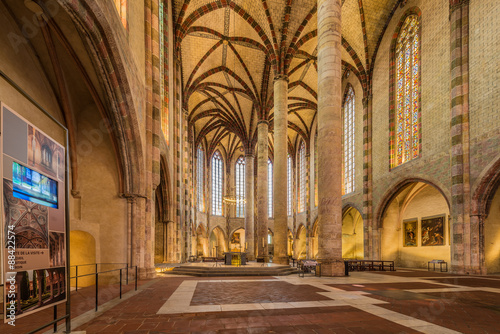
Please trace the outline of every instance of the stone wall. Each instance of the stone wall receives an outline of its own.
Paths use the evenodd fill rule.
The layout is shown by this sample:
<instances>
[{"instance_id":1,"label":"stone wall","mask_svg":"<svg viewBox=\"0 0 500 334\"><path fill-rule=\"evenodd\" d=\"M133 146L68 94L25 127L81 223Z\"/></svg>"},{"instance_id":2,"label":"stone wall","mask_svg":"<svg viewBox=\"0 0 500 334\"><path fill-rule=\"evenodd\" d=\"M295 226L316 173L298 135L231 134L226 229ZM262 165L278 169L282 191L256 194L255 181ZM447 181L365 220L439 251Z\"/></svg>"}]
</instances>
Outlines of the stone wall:
<instances>
[{"instance_id":1,"label":"stone wall","mask_svg":"<svg viewBox=\"0 0 500 334\"><path fill-rule=\"evenodd\" d=\"M377 214L381 210L380 205L385 195L391 192L393 187L402 180L409 178L417 178L431 182L439 186L449 198L451 183L449 171L450 167L450 51L449 4L447 0L425 1L411 0L402 8L398 7L382 39L374 65L373 84L373 199L374 219L378 219ZM389 94L390 48L393 36L397 25L406 11L416 6L421 10L421 84L422 144L421 157L394 168L390 171L389 158ZM379 225L381 221L374 221L375 226Z\"/></svg>"},{"instance_id":2,"label":"stone wall","mask_svg":"<svg viewBox=\"0 0 500 334\"><path fill-rule=\"evenodd\" d=\"M470 1L469 24L470 51L469 56L470 90L469 94L471 157L471 186L473 194L480 181L478 177L492 163L500 158L500 86L496 83L500 82L500 72L498 68L498 60L500 52L500 47L497 37L500 33L500 22L498 18L500 14L500 8L496 0L484 0L482 1Z\"/></svg>"}]
</instances>

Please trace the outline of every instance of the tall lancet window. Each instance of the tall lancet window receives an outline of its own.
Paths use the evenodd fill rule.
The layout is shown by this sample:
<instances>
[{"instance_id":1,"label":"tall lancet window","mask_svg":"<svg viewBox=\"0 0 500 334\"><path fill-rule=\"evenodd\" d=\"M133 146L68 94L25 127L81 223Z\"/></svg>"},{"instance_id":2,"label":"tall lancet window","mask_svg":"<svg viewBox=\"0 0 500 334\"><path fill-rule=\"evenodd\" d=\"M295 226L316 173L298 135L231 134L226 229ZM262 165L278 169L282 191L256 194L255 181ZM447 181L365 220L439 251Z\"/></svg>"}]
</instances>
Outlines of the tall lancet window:
<instances>
[{"instance_id":1,"label":"tall lancet window","mask_svg":"<svg viewBox=\"0 0 500 334\"><path fill-rule=\"evenodd\" d=\"M202 212L206 211L205 210L204 199L204 189L205 171L204 167L205 165L205 161L204 152L201 146L199 146L197 150L197 172L196 170L197 176L197 194L198 210Z\"/></svg>"},{"instance_id":2,"label":"tall lancet window","mask_svg":"<svg viewBox=\"0 0 500 334\"><path fill-rule=\"evenodd\" d=\"M354 191L355 163L355 94L353 88L349 85L346 91L343 107L343 182L342 193L347 194Z\"/></svg>"},{"instance_id":3,"label":"tall lancet window","mask_svg":"<svg viewBox=\"0 0 500 334\"><path fill-rule=\"evenodd\" d=\"M272 161L268 157L268 215L269 217L273 217L273 170L273 165Z\"/></svg>"},{"instance_id":4,"label":"tall lancet window","mask_svg":"<svg viewBox=\"0 0 500 334\"><path fill-rule=\"evenodd\" d=\"M299 185L298 212L304 212L306 209L306 197L307 193L306 186L306 170L307 166L306 159L306 148L305 143L306 142L302 141L299 149L298 156L298 163L299 169L298 173L299 181L298 179Z\"/></svg>"},{"instance_id":5,"label":"tall lancet window","mask_svg":"<svg viewBox=\"0 0 500 334\"><path fill-rule=\"evenodd\" d=\"M293 175L292 162L292 158L289 154L287 160L287 194L288 192L287 200L287 208L288 216L292 216L293 212L292 208L293 198L293 190L292 192L293 186Z\"/></svg>"},{"instance_id":6,"label":"tall lancet window","mask_svg":"<svg viewBox=\"0 0 500 334\"><path fill-rule=\"evenodd\" d=\"M419 15L408 15L404 21L397 37L393 56L395 66L392 78L394 80L392 91L393 97L390 101L395 111L391 123L395 124L391 132L392 136L391 141L392 167L398 166L415 158L419 157L421 144L420 139L421 128L420 121L420 52Z\"/></svg>"},{"instance_id":7,"label":"tall lancet window","mask_svg":"<svg viewBox=\"0 0 500 334\"><path fill-rule=\"evenodd\" d=\"M238 200L240 200L236 206L236 217L245 217L245 205L243 201L245 200L245 158L242 156L236 161L235 172L236 196Z\"/></svg>"},{"instance_id":8,"label":"tall lancet window","mask_svg":"<svg viewBox=\"0 0 500 334\"><path fill-rule=\"evenodd\" d=\"M222 156L218 150L213 156L211 161L212 175L212 214L222 216L222 203L223 191L222 193L223 185L223 163Z\"/></svg>"}]
</instances>

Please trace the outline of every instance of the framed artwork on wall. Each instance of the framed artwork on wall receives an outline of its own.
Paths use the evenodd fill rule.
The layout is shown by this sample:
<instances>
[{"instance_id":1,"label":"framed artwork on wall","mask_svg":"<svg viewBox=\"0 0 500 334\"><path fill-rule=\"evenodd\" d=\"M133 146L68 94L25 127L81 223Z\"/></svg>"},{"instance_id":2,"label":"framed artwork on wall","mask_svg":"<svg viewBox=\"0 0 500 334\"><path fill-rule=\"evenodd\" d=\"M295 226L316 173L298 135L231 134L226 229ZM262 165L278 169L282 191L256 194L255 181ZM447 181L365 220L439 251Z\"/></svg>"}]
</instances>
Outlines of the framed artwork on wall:
<instances>
[{"instance_id":1,"label":"framed artwork on wall","mask_svg":"<svg viewBox=\"0 0 500 334\"><path fill-rule=\"evenodd\" d=\"M439 246L444 245L444 234L445 214L442 215L422 218L421 223L421 240L422 246Z\"/></svg>"},{"instance_id":2,"label":"framed artwork on wall","mask_svg":"<svg viewBox=\"0 0 500 334\"><path fill-rule=\"evenodd\" d=\"M416 219L412 219L403 221L403 246L406 247L416 247L417 245L418 220L415 218Z\"/></svg>"}]
</instances>

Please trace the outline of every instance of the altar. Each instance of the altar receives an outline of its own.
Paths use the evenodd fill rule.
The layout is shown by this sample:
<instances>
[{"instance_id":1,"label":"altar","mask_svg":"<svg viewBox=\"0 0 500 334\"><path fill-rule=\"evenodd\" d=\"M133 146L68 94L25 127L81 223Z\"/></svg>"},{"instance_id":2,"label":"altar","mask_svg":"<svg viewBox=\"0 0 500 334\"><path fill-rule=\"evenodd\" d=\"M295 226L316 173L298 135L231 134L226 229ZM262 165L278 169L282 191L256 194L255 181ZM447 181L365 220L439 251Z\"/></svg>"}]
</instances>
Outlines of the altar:
<instances>
[{"instance_id":1,"label":"altar","mask_svg":"<svg viewBox=\"0 0 500 334\"><path fill-rule=\"evenodd\" d=\"M224 264L227 265L239 266L240 265L246 265L246 253L242 252L224 252L225 259Z\"/></svg>"}]
</instances>

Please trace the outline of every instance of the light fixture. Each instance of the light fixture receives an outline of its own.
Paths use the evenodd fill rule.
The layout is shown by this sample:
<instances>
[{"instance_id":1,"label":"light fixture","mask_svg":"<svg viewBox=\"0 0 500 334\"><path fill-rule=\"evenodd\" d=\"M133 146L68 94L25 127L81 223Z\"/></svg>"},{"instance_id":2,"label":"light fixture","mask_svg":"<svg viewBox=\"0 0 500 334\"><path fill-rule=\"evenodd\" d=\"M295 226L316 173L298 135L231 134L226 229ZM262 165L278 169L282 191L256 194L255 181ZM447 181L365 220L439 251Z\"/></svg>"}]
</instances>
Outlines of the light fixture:
<instances>
[{"instance_id":1,"label":"light fixture","mask_svg":"<svg viewBox=\"0 0 500 334\"><path fill-rule=\"evenodd\" d=\"M224 203L228 205L242 205L246 203L246 199L240 196L232 195L231 194L228 196L224 196L223 199Z\"/></svg>"}]
</instances>

